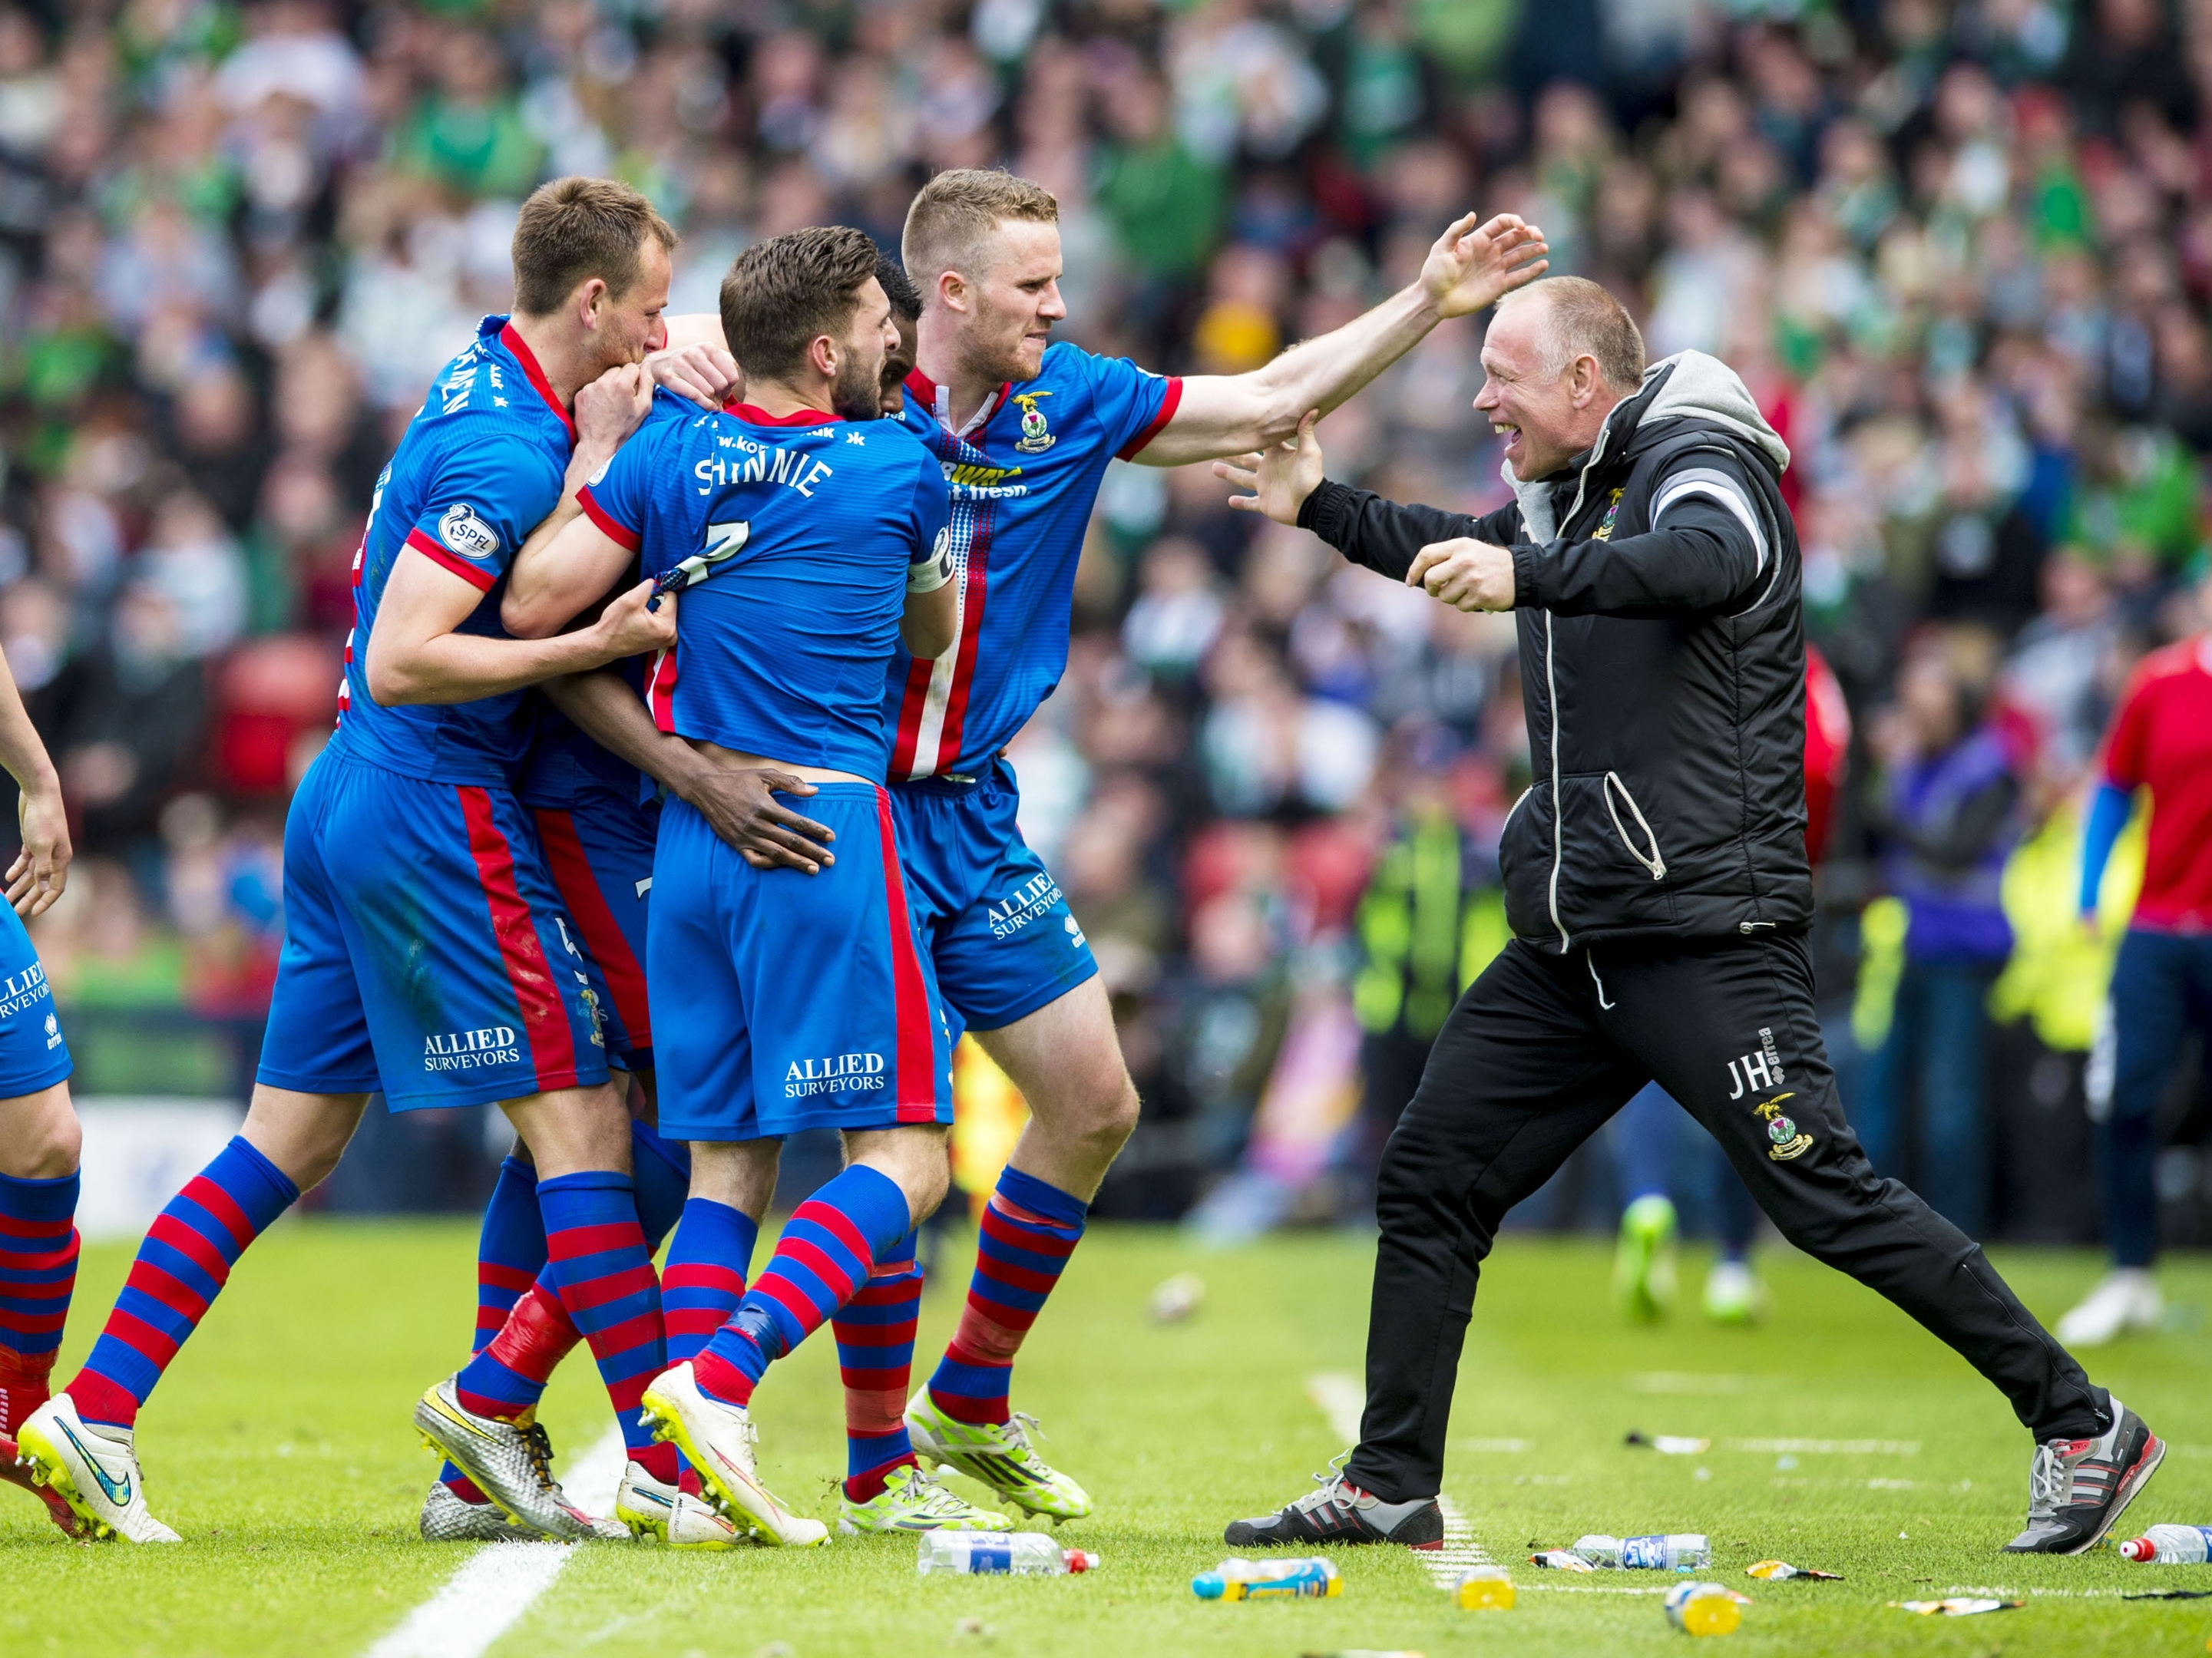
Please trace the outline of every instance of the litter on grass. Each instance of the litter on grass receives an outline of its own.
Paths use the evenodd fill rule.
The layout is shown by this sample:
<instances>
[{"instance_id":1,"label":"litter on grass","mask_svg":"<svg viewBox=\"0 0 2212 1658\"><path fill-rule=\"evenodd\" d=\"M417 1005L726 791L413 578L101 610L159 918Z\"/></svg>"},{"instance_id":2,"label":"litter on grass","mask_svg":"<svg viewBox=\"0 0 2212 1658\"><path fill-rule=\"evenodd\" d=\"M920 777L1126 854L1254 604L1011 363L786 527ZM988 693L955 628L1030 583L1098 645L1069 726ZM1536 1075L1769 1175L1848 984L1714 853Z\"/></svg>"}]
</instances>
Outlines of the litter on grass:
<instances>
[{"instance_id":1,"label":"litter on grass","mask_svg":"<svg viewBox=\"0 0 2212 1658\"><path fill-rule=\"evenodd\" d=\"M1977 1597L1949 1597L1939 1600L1891 1601L1886 1604L1921 1616L1967 1616L2024 1607L2025 1600L2010 1600Z\"/></svg>"},{"instance_id":2,"label":"litter on grass","mask_svg":"<svg viewBox=\"0 0 2212 1658\"><path fill-rule=\"evenodd\" d=\"M1764 1560L1746 1567L1746 1575L1764 1581L1780 1581L1795 1578L1834 1582L1843 1581L1840 1575L1801 1567L1779 1560Z\"/></svg>"},{"instance_id":3,"label":"litter on grass","mask_svg":"<svg viewBox=\"0 0 2212 1658\"><path fill-rule=\"evenodd\" d=\"M1472 1568L1460 1576L1453 1589L1455 1603L1463 1610L1510 1610L1515 1603L1515 1589L1504 1568L1492 1564Z\"/></svg>"},{"instance_id":4,"label":"litter on grass","mask_svg":"<svg viewBox=\"0 0 2212 1658\"><path fill-rule=\"evenodd\" d=\"M1540 1568L1580 1573L1595 1573L1598 1568L1570 1549L1553 1549L1530 1555L1530 1564Z\"/></svg>"},{"instance_id":5,"label":"litter on grass","mask_svg":"<svg viewBox=\"0 0 2212 1658\"><path fill-rule=\"evenodd\" d=\"M1164 1324L1179 1322L1188 1318L1202 1306L1206 1294L1205 1284L1196 1272L1186 1272L1171 1276L1155 1288L1150 1300L1150 1314L1155 1321Z\"/></svg>"},{"instance_id":6,"label":"litter on grass","mask_svg":"<svg viewBox=\"0 0 2212 1658\"><path fill-rule=\"evenodd\" d=\"M1741 1608L1751 1604L1749 1598L1717 1583L1693 1582L1675 1585L1664 1598L1663 1608L1668 1622L1675 1628L1693 1636L1717 1636L1734 1633L1741 1621Z\"/></svg>"},{"instance_id":7,"label":"litter on grass","mask_svg":"<svg viewBox=\"0 0 2212 1658\"><path fill-rule=\"evenodd\" d=\"M1712 1441L1709 1438L1664 1435L1647 1436L1632 1430L1626 1436L1625 1444L1630 1447L1651 1448L1662 1455L1701 1455L1711 1449Z\"/></svg>"}]
</instances>

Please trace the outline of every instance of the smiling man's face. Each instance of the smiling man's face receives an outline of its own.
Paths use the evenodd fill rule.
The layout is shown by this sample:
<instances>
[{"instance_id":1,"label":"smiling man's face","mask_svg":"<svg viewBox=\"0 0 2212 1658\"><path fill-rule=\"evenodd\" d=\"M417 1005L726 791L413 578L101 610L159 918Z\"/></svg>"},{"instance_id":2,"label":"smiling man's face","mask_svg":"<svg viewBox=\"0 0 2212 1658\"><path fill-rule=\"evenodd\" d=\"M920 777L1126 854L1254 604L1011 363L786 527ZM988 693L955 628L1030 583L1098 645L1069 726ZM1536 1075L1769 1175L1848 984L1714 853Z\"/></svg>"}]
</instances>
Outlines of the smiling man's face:
<instances>
[{"instance_id":1,"label":"smiling man's face","mask_svg":"<svg viewBox=\"0 0 2212 1658\"><path fill-rule=\"evenodd\" d=\"M1516 477L1526 483L1550 476L1594 440L1603 414L1591 420L1589 398L1577 397L1574 359L1556 370L1547 362L1545 335L1548 302L1540 296L1499 308L1492 319L1480 355L1486 379L1473 405L1504 440L1504 455Z\"/></svg>"}]
</instances>

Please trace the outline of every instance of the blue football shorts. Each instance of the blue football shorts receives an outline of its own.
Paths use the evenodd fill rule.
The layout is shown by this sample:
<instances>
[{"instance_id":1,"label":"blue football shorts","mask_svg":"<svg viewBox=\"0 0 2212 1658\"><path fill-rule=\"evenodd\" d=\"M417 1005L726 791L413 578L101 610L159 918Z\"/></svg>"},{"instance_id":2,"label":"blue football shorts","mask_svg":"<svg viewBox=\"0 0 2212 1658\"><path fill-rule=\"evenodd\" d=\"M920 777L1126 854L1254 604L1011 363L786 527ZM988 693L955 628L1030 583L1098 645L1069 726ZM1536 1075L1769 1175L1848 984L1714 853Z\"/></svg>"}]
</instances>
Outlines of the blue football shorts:
<instances>
[{"instance_id":1,"label":"blue football shorts","mask_svg":"<svg viewBox=\"0 0 2212 1658\"><path fill-rule=\"evenodd\" d=\"M789 803L835 831L836 861L812 877L793 869L754 870L690 806L672 799L662 809L646 967L656 1011L659 1131L666 1139L725 1142L780 1137L806 1128L863 1129L951 1121L951 1043L926 952L918 948L886 791L863 783L829 783Z\"/></svg>"},{"instance_id":2,"label":"blue football shorts","mask_svg":"<svg viewBox=\"0 0 2212 1658\"><path fill-rule=\"evenodd\" d=\"M563 806L529 805L546 864L565 909L609 994L602 1008L607 1052L613 1061L631 1071L651 1070L654 1063L646 973L647 923L659 805L641 806L632 798L611 789L585 789Z\"/></svg>"},{"instance_id":3,"label":"blue football shorts","mask_svg":"<svg viewBox=\"0 0 2212 1658\"><path fill-rule=\"evenodd\" d=\"M606 1080L603 1017L608 999L548 872L526 811L503 788L426 782L326 751L312 766L288 812L283 858L286 932L258 1072L261 1083L297 1090L341 1094L382 1090L392 1110L481 1104Z\"/></svg>"},{"instance_id":4,"label":"blue football shorts","mask_svg":"<svg viewBox=\"0 0 2212 1658\"><path fill-rule=\"evenodd\" d=\"M889 790L920 930L928 946L944 1000L959 1028L998 1029L1057 999L1097 973L1097 962L1056 882L1024 840L1016 820L1019 791L1011 767L999 760L989 773L969 785L935 778L896 785Z\"/></svg>"},{"instance_id":5,"label":"blue football shorts","mask_svg":"<svg viewBox=\"0 0 2212 1658\"><path fill-rule=\"evenodd\" d=\"M46 974L23 924L12 908L0 901L0 1099L36 1093L70 1077L73 1062L61 1031Z\"/></svg>"}]
</instances>

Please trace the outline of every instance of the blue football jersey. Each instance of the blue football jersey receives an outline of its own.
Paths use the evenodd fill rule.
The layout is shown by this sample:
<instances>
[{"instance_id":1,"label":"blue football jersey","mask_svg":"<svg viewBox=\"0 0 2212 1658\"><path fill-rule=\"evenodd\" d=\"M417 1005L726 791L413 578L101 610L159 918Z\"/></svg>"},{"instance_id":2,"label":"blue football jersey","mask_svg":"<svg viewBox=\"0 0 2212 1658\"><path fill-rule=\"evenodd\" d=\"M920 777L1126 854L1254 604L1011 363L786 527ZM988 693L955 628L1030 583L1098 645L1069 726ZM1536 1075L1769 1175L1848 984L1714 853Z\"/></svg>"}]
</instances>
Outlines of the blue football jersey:
<instances>
[{"instance_id":1,"label":"blue football jersey","mask_svg":"<svg viewBox=\"0 0 2212 1658\"><path fill-rule=\"evenodd\" d=\"M366 680L366 650L386 583L398 558L418 553L466 580L484 596L458 631L503 639L499 611L506 573L526 536L557 504L574 439L574 427L525 343L501 315L484 318L476 341L442 371L378 482L368 525L353 568L356 619L347 641L335 750L352 758L427 781L512 787L531 734L523 692L505 693L459 704L382 707L371 697Z\"/></svg>"},{"instance_id":2,"label":"blue football jersey","mask_svg":"<svg viewBox=\"0 0 2212 1658\"><path fill-rule=\"evenodd\" d=\"M918 371L908 376L902 425L927 446L951 488L951 539L962 591L960 630L952 646L934 661L918 661L901 647L894 656L886 689L885 718L893 738L890 777L898 781L939 774L980 775L1056 686L1066 659L1073 577L1097 491L1109 460L1133 457L1173 417L1182 382L1146 373L1125 359L1102 358L1065 342L1048 346L1036 379L1001 387L962 434L948 430L939 388Z\"/></svg>"},{"instance_id":3,"label":"blue football jersey","mask_svg":"<svg viewBox=\"0 0 2212 1658\"><path fill-rule=\"evenodd\" d=\"M584 510L610 537L639 552L643 571L658 576L697 554L712 559L707 577L682 592L676 642L647 668L647 696L660 729L769 758L884 779L888 755L881 689L906 601L906 567L929 553L946 530L950 492L936 463L907 430L888 420L851 423L815 410L778 418L744 404L657 423L633 436L580 495Z\"/></svg>"}]
</instances>

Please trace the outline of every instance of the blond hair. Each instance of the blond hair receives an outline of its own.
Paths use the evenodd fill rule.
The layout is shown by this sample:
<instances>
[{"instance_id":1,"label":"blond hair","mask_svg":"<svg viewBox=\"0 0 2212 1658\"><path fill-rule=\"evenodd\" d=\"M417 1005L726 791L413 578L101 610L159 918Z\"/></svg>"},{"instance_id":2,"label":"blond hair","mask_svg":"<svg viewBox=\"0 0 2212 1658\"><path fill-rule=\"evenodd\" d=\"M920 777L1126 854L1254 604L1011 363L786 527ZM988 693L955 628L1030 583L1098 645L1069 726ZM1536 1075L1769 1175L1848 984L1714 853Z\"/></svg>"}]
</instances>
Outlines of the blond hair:
<instances>
[{"instance_id":1,"label":"blond hair","mask_svg":"<svg viewBox=\"0 0 2212 1658\"><path fill-rule=\"evenodd\" d=\"M516 311L526 316L545 316L561 308L580 282L595 276L605 282L611 296L625 295L638 277L644 244L649 236L672 252L678 244L678 234L640 191L616 180L572 175L549 182L531 193L520 208L512 244Z\"/></svg>"},{"instance_id":2,"label":"blond hair","mask_svg":"<svg viewBox=\"0 0 2212 1658\"><path fill-rule=\"evenodd\" d=\"M902 237L902 263L926 301L941 273L951 269L971 277L980 274L975 265L985 245L1003 221L1057 224L1057 199L1042 186L1003 170L956 169L941 172L927 182L909 207Z\"/></svg>"},{"instance_id":3,"label":"blond hair","mask_svg":"<svg viewBox=\"0 0 2212 1658\"><path fill-rule=\"evenodd\" d=\"M1564 276L1539 279L1498 301L1498 309L1540 298L1546 301L1539 337L1547 374L1563 375L1577 355L1589 355L1594 359L1604 385L1614 392L1627 393L1640 384L1646 364L1646 348L1638 326L1620 301L1601 284L1583 277Z\"/></svg>"}]
</instances>

